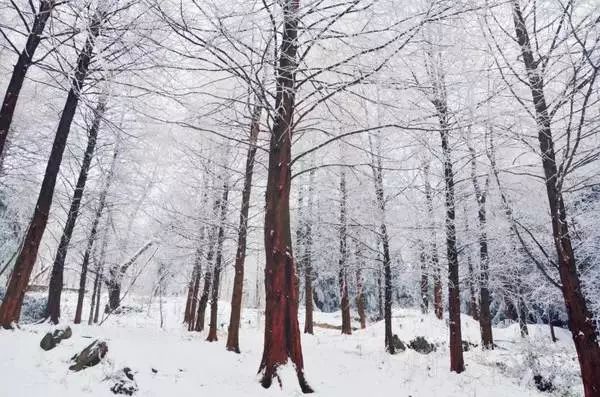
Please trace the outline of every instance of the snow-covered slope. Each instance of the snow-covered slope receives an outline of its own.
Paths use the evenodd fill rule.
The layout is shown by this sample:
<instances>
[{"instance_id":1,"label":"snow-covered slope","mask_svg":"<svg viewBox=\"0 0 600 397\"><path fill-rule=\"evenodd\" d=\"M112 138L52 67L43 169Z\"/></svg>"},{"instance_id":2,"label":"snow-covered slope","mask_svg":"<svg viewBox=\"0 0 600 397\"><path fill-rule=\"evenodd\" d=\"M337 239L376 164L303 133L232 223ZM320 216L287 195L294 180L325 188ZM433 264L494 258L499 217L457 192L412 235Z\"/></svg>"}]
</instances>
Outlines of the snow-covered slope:
<instances>
[{"instance_id":1,"label":"snow-covered slope","mask_svg":"<svg viewBox=\"0 0 600 397\"><path fill-rule=\"evenodd\" d=\"M140 308L139 312L110 316L102 326L72 326L73 337L62 342L53 350L45 352L38 345L45 332L53 327L46 325L27 325L16 331L0 331L0 378L4 395L13 397L46 396L50 397L111 396L112 375L127 366L134 371L139 390L136 396L247 396L292 396L301 394L292 370L288 368L282 371L283 389L276 384L269 390L264 390L257 381L257 371L262 351L262 326L260 312L252 309L244 310L240 355L225 351L224 344L229 308L225 301L220 304L220 341L215 343L205 342L205 334L184 332L181 322L184 298L167 298L163 302L164 329L160 328L158 303L132 297L126 304ZM494 330L499 347L492 352L483 352L478 346L465 353L466 371L459 375L449 372L446 322L413 310L398 309L394 313L394 331L405 343L420 335L439 345L437 351L425 356L410 349L393 356L383 353L383 323L373 323L349 336L340 335L338 330L316 327L314 335L303 335L306 376L319 396L381 396L486 396L511 397L552 395L537 391L533 381L533 372L558 375L552 380L557 387L554 395L581 395L575 357L569 334L563 330L557 330L559 342L552 344L546 327L530 326L530 338L522 339L516 326ZM70 358L97 338L105 339L110 350L101 364L77 373L68 370ZM463 339L479 344L478 323L465 317L463 323ZM337 325L342 322L337 314L315 313L316 322ZM73 295L67 294L65 319L71 319Z\"/></svg>"}]
</instances>

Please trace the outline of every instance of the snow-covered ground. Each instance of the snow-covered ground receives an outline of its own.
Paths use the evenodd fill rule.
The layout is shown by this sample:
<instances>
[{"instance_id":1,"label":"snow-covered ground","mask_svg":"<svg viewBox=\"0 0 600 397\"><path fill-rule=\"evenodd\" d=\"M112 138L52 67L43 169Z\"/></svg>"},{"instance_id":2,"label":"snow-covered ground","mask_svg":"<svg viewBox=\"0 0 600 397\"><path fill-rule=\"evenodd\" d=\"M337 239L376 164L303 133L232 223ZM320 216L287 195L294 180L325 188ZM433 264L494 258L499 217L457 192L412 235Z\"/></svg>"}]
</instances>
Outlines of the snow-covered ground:
<instances>
[{"instance_id":1,"label":"snow-covered ground","mask_svg":"<svg viewBox=\"0 0 600 397\"><path fill-rule=\"evenodd\" d=\"M2 395L14 397L49 397L112 396L110 376L128 366L134 371L139 390L135 395L144 397L229 396L295 396L301 394L292 370L288 367L282 371L283 389L275 383L268 391L260 387L256 374L262 351L262 324L259 310L244 309L241 336L241 354L227 352L224 347L229 310L228 302L220 303L220 341L213 343L205 342L206 333L191 333L184 330L181 321L185 298L163 299L164 326L161 330L158 303L156 299L149 305L147 298L130 297L125 304L139 308L139 312L110 316L102 326L72 325L73 337L63 341L52 351L43 351L38 344L45 333L53 328L49 325L25 325L15 331L0 330L0 381L2 385ZM339 330L315 327L315 335L303 335L302 339L307 380L320 396L411 396L416 397L439 396L497 396L501 397L582 395L574 350L568 331L556 329L559 342L551 344L548 327L530 326L530 337L522 340L516 325L494 330L498 348L492 352L483 352L479 346L465 353L466 371L459 375L449 372L446 322L413 310L398 309L394 313L394 331L405 343L420 335L440 345L436 352L426 355L410 350L391 356L383 352L383 326L381 322L368 324L367 330L357 330L350 336L340 335ZM109 352L101 364L76 373L68 370L70 358L98 337L107 341ZM541 393L534 387L533 370L547 376L552 373L558 377L552 380L557 387L553 393ZM463 320L463 339L479 344L479 324L465 316ZM341 324L339 314L315 313L316 322L334 325ZM74 296L67 292L64 319L72 319Z\"/></svg>"}]
</instances>

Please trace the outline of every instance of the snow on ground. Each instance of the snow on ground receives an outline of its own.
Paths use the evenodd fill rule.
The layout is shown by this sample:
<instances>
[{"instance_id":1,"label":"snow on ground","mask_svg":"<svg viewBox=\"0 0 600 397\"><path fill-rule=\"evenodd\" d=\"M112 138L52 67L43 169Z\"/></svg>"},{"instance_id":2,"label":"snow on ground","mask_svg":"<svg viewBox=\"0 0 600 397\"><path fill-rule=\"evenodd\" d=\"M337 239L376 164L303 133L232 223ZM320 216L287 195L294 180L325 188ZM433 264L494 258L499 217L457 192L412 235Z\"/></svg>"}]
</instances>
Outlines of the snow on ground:
<instances>
[{"instance_id":1,"label":"snow on ground","mask_svg":"<svg viewBox=\"0 0 600 397\"><path fill-rule=\"evenodd\" d=\"M242 354L227 352L224 347L229 311L228 302L220 302L220 340L214 343L205 342L206 333L191 333L184 330L181 321L185 299L172 297L163 300L164 327L160 329L160 317L157 300L149 303L147 298L131 297L124 304L140 309L133 313L110 316L102 326L72 325L73 337L63 341L53 350L45 352L38 345L46 331L53 329L49 324L25 325L15 331L0 330L0 379L4 395L14 397L47 397L112 396L110 376L125 367L131 367L140 390L134 395L146 397L228 396L302 396L291 367L282 371L282 389L276 383L267 391L258 384L257 371L262 352L262 326L260 310L244 309L240 344ZM394 331L406 344L418 335L441 345L436 352L426 355L410 350L391 356L383 351L383 322L369 324L366 330L357 330L350 336L340 335L339 330L315 327L315 335L303 335L302 339L307 379L318 396L370 397L383 396L427 397L432 396L497 396L505 397L582 395L575 356L570 336L565 330L557 329L558 343L551 343L547 327L530 326L530 338L521 339L517 325L493 330L499 347L492 352L483 352L479 346L465 353L466 371L459 375L449 372L446 322L413 310L399 309L394 312ZM98 337L108 342L109 353L101 364L77 373L68 370L70 358ZM553 380L558 389L552 393L541 393L534 387L532 368L543 373L550 371L559 373L559 377ZM463 316L463 339L479 344L479 323ZM314 313L316 322L334 325L342 324L339 314ZM64 319L72 319L75 296L67 292Z\"/></svg>"}]
</instances>

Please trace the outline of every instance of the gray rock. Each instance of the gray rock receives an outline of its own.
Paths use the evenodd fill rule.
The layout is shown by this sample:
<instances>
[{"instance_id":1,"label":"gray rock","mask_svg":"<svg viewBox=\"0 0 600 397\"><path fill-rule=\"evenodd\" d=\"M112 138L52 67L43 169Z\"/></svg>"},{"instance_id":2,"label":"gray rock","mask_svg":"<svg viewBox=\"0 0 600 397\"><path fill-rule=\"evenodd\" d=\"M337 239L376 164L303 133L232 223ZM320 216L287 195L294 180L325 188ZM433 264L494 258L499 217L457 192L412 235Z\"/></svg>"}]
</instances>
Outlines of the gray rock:
<instances>
[{"instance_id":1,"label":"gray rock","mask_svg":"<svg viewBox=\"0 0 600 397\"><path fill-rule=\"evenodd\" d=\"M392 338L392 344L396 350L403 351L407 350L405 345L399 338L395 333Z\"/></svg>"},{"instance_id":2,"label":"gray rock","mask_svg":"<svg viewBox=\"0 0 600 397\"><path fill-rule=\"evenodd\" d=\"M78 354L72 357L72 361L75 363L69 367L70 370L75 371L80 371L86 368L97 365L108 352L108 347L105 341L95 340Z\"/></svg>"},{"instance_id":3,"label":"gray rock","mask_svg":"<svg viewBox=\"0 0 600 397\"><path fill-rule=\"evenodd\" d=\"M134 373L129 367L125 367L122 371L117 372L112 378L116 380L115 384L110 389L114 394L133 395L138 389L137 384L134 379Z\"/></svg>"},{"instance_id":4,"label":"gray rock","mask_svg":"<svg viewBox=\"0 0 600 397\"><path fill-rule=\"evenodd\" d=\"M71 329L68 325L66 328L62 329L56 329L53 333L53 337L60 340L61 341L67 339L69 339L72 335L72 331Z\"/></svg>"},{"instance_id":5,"label":"gray rock","mask_svg":"<svg viewBox=\"0 0 600 397\"><path fill-rule=\"evenodd\" d=\"M52 334L53 333L47 332L43 338L40 343L40 347L45 351L48 351L56 347L57 343L55 338L54 338Z\"/></svg>"},{"instance_id":6,"label":"gray rock","mask_svg":"<svg viewBox=\"0 0 600 397\"><path fill-rule=\"evenodd\" d=\"M420 336L411 341L408 346L409 348L414 350L422 354L428 354L435 351L436 349L435 345L431 343L428 342L424 337Z\"/></svg>"}]
</instances>

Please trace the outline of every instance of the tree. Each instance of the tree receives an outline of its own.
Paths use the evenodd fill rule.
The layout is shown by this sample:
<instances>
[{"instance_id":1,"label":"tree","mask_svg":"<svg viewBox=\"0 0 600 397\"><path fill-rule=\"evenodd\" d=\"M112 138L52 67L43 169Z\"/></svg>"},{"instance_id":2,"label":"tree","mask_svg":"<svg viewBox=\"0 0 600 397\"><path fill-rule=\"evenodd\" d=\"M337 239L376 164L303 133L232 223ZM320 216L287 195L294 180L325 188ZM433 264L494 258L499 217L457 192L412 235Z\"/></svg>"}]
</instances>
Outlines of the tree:
<instances>
[{"instance_id":1,"label":"tree","mask_svg":"<svg viewBox=\"0 0 600 397\"><path fill-rule=\"evenodd\" d=\"M340 176L340 207L339 230L339 236L340 242L339 251L339 269L340 305L342 313L342 325L341 330L342 334L350 335L352 333L350 309L350 302L348 292L348 262L347 233L347 202L346 179L344 170L342 170Z\"/></svg>"},{"instance_id":2,"label":"tree","mask_svg":"<svg viewBox=\"0 0 600 397\"><path fill-rule=\"evenodd\" d=\"M226 347L227 350L239 353L239 333L242 303L244 276L244 265L246 254L248 220L252 183L257 146L257 140L260 129L260 117L262 108L256 104L252 115L250 129L250 145L247 151L245 172L238 230L238 242L234 268L235 274L234 276L230 318L228 330L228 337Z\"/></svg>"}]
</instances>

